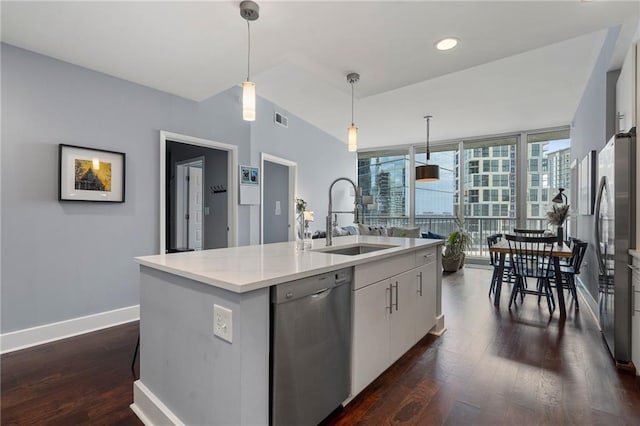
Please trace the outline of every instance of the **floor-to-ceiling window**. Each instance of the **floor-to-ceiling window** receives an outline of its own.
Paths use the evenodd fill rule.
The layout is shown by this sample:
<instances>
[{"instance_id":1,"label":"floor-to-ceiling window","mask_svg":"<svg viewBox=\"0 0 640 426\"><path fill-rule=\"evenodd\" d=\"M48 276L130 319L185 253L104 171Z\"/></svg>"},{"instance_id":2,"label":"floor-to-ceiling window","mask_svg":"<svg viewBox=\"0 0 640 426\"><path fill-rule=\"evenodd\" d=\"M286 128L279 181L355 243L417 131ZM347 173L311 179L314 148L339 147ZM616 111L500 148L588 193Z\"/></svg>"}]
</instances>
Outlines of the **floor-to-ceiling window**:
<instances>
[{"instance_id":1,"label":"floor-to-ceiling window","mask_svg":"<svg viewBox=\"0 0 640 426\"><path fill-rule=\"evenodd\" d=\"M457 216L459 179L458 166L459 162L458 145L443 145L430 147L430 157L429 164L438 164L440 171L440 180L433 182L415 182L414 224L420 227L423 233L430 232L445 236L452 232L454 228L453 218ZM418 147L415 154L415 166L426 164L426 147Z\"/></svg>"},{"instance_id":2,"label":"floor-to-ceiling window","mask_svg":"<svg viewBox=\"0 0 640 426\"><path fill-rule=\"evenodd\" d=\"M547 228L546 213L550 208L553 199L558 193L561 187L569 200L571 188L570 151L569 129L553 132L531 133L527 135L527 170L526 181L527 193L526 216L526 227L532 229L542 229Z\"/></svg>"},{"instance_id":3,"label":"floor-to-ceiling window","mask_svg":"<svg viewBox=\"0 0 640 426\"><path fill-rule=\"evenodd\" d=\"M463 217L466 230L472 235L473 245L468 256L487 257L486 237L494 233L507 233L518 227L546 229L546 212L560 187L569 198L571 185L569 129L563 128L559 130L515 133L508 135L431 144L429 163L440 166L440 180L435 182L410 182L411 169L426 162L425 148L421 145L409 148L360 152L358 162L359 185L362 189L366 223L386 226L419 226L422 232L431 232L445 236L455 229L454 217Z\"/></svg>"},{"instance_id":4,"label":"floor-to-ceiling window","mask_svg":"<svg viewBox=\"0 0 640 426\"><path fill-rule=\"evenodd\" d=\"M401 150L381 151L358 153L358 185L362 191L363 217L364 223L375 225L408 227L409 223L409 213L408 209L409 197L409 157L408 150Z\"/></svg>"},{"instance_id":5,"label":"floor-to-ceiling window","mask_svg":"<svg viewBox=\"0 0 640 426\"><path fill-rule=\"evenodd\" d=\"M462 167L464 168L463 195L463 215L467 231L471 234L473 243L469 254L473 256L486 256L486 237L492 234L507 232L515 226L517 193L516 182L516 158L517 136L506 137L477 140L464 143Z\"/></svg>"}]
</instances>

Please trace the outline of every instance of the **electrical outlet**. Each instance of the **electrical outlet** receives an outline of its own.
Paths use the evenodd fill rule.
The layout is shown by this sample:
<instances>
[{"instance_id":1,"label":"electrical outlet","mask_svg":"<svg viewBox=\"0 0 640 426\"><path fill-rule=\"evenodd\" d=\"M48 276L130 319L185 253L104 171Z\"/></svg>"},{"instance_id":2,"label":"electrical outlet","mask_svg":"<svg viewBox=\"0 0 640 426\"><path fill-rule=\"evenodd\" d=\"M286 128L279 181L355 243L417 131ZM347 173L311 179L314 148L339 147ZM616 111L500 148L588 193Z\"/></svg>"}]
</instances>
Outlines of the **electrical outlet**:
<instances>
[{"instance_id":1,"label":"electrical outlet","mask_svg":"<svg viewBox=\"0 0 640 426\"><path fill-rule=\"evenodd\" d=\"M214 335L219 337L222 339L232 343L232 312L230 309L214 304Z\"/></svg>"}]
</instances>

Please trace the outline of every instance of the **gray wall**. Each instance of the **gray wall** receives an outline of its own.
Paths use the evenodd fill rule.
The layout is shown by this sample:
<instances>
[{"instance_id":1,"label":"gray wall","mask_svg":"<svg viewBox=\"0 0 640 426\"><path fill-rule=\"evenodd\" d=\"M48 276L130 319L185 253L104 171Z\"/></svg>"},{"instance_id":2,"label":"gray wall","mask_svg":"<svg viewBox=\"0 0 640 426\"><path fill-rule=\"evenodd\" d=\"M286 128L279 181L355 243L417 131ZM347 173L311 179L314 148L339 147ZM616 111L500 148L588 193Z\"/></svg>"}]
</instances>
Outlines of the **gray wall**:
<instances>
[{"instance_id":1,"label":"gray wall","mask_svg":"<svg viewBox=\"0 0 640 426\"><path fill-rule=\"evenodd\" d=\"M607 95L612 89L615 94L615 81L611 78L607 78L607 72L619 31L619 26L610 29L605 39L603 46L588 82L574 117L571 133L571 159L580 161L592 150L600 150L606 143L612 132L611 120L614 120L615 100ZM583 215L577 217L578 227L578 238L589 242L589 246L587 251L580 276L580 279L595 301L597 300L598 290L598 273L594 242L594 215ZM610 103L614 101L614 106L612 109Z\"/></svg>"},{"instance_id":2,"label":"gray wall","mask_svg":"<svg viewBox=\"0 0 640 426\"><path fill-rule=\"evenodd\" d=\"M251 140L251 157L254 164L258 164L262 152L297 162L298 187L296 197L304 199L307 203L307 210L315 212L315 221L310 224L311 231L324 230L328 204L328 189L333 180L339 177L348 177L355 182L357 178L357 154L347 151L346 145L317 128L311 126L283 109L264 99L257 99L258 118L252 127ZM339 182L334 188L334 210L352 210L354 198L347 182ZM276 111L288 116L288 129L274 123L274 115ZM342 226L352 223L353 215L341 214L338 219ZM259 207L251 212L259 220ZM345 117L345 139L348 125L349 117Z\"/></svg>"},{"instance_id":3,"label":"gray wall","mask_svg":"<svg viewBox=\"0 0 640 426\"><path fill-rule=\"evenodd\" d=\"M322 191L322 203L326 205L326 175L355 175L355 155L346 155L346 145L290 114L290 137L280 138L271 130L273 103L258 99L258 121L250 124L241 120L240 89L235 87L202 102L195 102L99 73L1 43L2 143L1 174L1 246L1 333L8 332L139 304L139 271L132 257L157 253L159 245L159 131L164 130L239 146L239 163L259 165L258 152L264 150L300 162L299 182L309 198ZM127 153L126 202L122 204L85 203L62 203L57 201L58 143L100 148ZM246 245L259 237L259 207L238 205L239 245ZM328 157L341 158L337 161L311 164ZM316 182L318 172L324 176Z\"/></svg>"}]
</instances>

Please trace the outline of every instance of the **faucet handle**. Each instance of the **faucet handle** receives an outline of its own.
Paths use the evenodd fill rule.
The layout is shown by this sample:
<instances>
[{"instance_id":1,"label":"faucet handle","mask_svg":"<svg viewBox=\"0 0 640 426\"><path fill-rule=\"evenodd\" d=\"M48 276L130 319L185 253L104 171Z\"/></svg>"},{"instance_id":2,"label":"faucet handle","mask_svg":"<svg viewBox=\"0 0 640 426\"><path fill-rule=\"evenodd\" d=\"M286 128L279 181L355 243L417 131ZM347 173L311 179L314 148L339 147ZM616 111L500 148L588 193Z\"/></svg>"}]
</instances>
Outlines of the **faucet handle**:
<instances>
[{"instance_id":1,"label":"faucet handle","mask_svg":"<svg viewBox=\"0 0 640 426\"><path fill-rule=\"evenodd\" d=\"M358 224L360 220L360 205L357 203L355 203L354 212L354 223Z\"/></svg>"}]
</instances>

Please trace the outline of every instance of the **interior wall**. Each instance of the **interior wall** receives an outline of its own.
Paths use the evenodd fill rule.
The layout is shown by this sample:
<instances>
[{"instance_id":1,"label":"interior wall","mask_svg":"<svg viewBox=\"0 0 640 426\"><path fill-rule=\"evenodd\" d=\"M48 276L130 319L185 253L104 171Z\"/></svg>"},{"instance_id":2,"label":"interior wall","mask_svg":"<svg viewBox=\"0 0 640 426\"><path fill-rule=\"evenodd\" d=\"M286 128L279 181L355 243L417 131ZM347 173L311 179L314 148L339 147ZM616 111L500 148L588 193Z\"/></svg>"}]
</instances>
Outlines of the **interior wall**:
<instances>
[{"instance_id":1,"label":"interior wall","mask_svg":"<svg viewBox=\"0 0 640 426\"><path fill-rule=\"evenodd\" d=\"M580 161L592 150L600 151L605 145L608 139L607 137L612 128L612 122L615 117L615 101L611 109L612 98L606 95L616 88L611 78L607 79L607 73L619 31L619 27L614 27L609 30L576 112L571 130L571 161L575 160ZM595 301L598 296L598 270L595 250L594 215L577 215L578 230L577 237L589 243L579 278ZM592 305L593 312L597 312L597 307ZM574 208L573 214L577 214Z\"/></svg>"},{"instance_id":2,"label":"interior wall","mask_svg":"<svg viewBox=\"0 0 640 426\"><path fill-rule=\"evenodd\" d=\"M303 198L307 203L307 210L313 211L315 220L310 225L310 231L325 230L325 219L327 214L329 185L338 177L347 177L357 183L357 152L348 152L346 144L315 127L310 127L307 123L267 100L259 98L257 102L257 119L252 126L251 141L251 156L253 164L259 164L261 151L297 163L298 184L296 198ZM354 195L351 186L346 182L340 182L335 185L333 193L333 202L334 210L353 210ZM288 117L288 128L275 123L274 118L276 110ZM337 219L342 227L353 222L353 216L349 214L340 214ZM257 206L252 212L259 223L260 208ZM345 140L347 130L349 117L345 117ZM259 241L259 233L252 237Z\"/></svg>"},{"instance_id":3,"label":"interior wall","mask_svg":"<svg viewBox=\"0 0 640 426\"><path fill-rule=\"evenodd\" d=\"M2 213L1 222L1 332L5 333L139 304L139 269L133 257L158 253L159 244L159 131L163 130L238 146L238 164L259 165L259 152L264 151L297 161L300 166L299 182L305 196L326 202L327 180L336 175L355 175L355 154L346 154L346 145L302 120L290 115L290 132L282 138L271 128L273 104L258 98L258 122L250 123L241 120L241 89L235 87L199 103L132 83L5 44L1 44L2 152L0 177ZM69 202L58 202L58 143L100 148L126 153L126 202L121 204ZM243 246L259 239L259 206L238 205L238 243Z\"/></svg>"}]
</instances>

